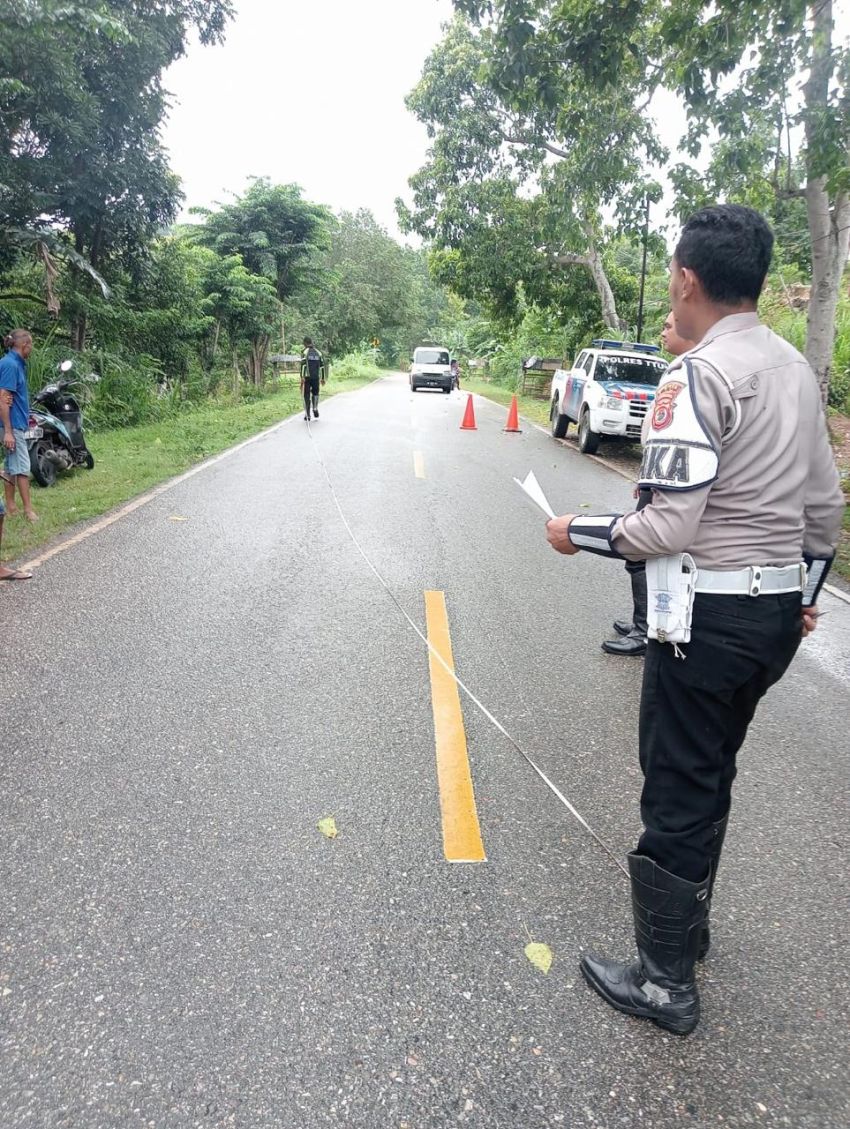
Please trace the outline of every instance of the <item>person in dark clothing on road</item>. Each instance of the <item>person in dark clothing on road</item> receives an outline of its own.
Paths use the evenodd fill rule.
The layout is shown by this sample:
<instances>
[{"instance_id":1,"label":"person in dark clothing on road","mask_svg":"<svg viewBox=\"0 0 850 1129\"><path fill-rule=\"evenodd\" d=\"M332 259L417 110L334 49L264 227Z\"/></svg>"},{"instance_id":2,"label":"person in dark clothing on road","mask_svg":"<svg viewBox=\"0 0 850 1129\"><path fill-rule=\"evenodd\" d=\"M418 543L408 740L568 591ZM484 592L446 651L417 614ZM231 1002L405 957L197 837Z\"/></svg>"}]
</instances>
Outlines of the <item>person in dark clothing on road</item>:
<instances>
[{"instance_id":1,"label":"person in dark clothing on road","mask_svg":"<svg viewBox=\"0 0 850 1129\"><path fill-rule=\"evenodd\" d=\"M301 385L305 407L305 421L309 421L312 414L317 420L319 417L318 405L320 384L324 385L326 377L326 368L323 356L314 346L311 338L305 337L303 341L304 347L301 363Z\"/></svg>"},{"instance_id":2,"label":"person in dark clothing on road","mask_svg":"<svg viewBox=\"0 0 850 1129\"><path fill-rule=\"evenodd\" d=\"M615 631L620 638L604 641L601 646L606 653L617 655L643 656L647 649L647 595L645 561L632 561L626 560L625 569L630 579L633 602L633 616L631 621L616 620L613 625ZM680 336L676 330L672 311L670 310L662 328L661 340L664 350L675 358L695 347L696 343ZM641 509L651 501L651 490L635 488L634 496L637 500L637 511Z\"/></svg>"}]
</instances>

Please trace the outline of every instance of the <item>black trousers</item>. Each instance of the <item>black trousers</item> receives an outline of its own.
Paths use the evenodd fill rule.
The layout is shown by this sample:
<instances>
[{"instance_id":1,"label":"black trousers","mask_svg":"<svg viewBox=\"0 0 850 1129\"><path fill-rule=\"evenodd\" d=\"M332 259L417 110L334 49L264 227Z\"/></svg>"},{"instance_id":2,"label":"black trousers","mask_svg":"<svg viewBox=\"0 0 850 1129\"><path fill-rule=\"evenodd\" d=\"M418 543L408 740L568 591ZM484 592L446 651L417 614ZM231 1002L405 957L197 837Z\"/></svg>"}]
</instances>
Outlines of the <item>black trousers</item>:
<instances>
[{"instance_id":1,"label":"black trousers","mask_svg":"<svg viewBox=\"0 0 850 1129\"><path fill-rule=\"evenodd\" d=\"M696 594L690 643L680 645L687 658L677 658L671 645L650 640L645 660L640 716L640 761L644 779L640 810L645 829L637 850L674 875L696 882L706 878L714 824L729 812L737 755L761 697L784 674L801 641L801 594L749 596Z\"/></svg>"},{"instance_id":2,"label":"black trousers","mask_svg":"<svg viewBox=\"0 0 850 1129\"><path fill-rule=\"evenodd\" d=\"M652 493L650 489L640 488L638 492L638 500L634 511L638 512L651 502ZM625 561L625 569L630 575L645 571L645 560L637 561Z\"/></svg>"},{"instance_id":3,"label":"black trousers","mask_svg":"<svg viewBox=\"0 0 850 1129\"><path fill-rule=\"evenodd\" d=\"M320 376L312 377L309 374L304 377L303 390L305 409L305 413L309 416L311 412L311 404L314 411L318 405L318 401L320 384Z\"/></svg>"}]
</instances>

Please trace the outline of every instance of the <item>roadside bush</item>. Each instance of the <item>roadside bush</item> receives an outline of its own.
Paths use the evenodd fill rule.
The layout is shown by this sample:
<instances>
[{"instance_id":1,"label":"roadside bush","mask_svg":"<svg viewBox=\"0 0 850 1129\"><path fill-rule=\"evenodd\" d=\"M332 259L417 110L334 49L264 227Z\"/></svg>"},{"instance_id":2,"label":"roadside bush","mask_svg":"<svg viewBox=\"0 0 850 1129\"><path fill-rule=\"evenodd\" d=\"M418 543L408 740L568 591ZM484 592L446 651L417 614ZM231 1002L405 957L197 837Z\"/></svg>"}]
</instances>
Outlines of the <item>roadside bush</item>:
<instances>
[{"instance_id":1,"label":"roadside bush","mask_svg":"<svg viewBox=\"0 0 850 1129\"><path fill-rule=\"evenodd\" d=\"M332 380L369 379L376 379L382 374L376 362L376 351L370 348L362 347L358 350L350 353L330 365L330 376Z\"/></svg>"},{"instance_id":2,"label":"roadside bush","mask_svg":"<svg viewBox=\"0 0 850 1129\"><path fill-rule=\"evenodd\" d=\"M93 371L99 375L100 381L91 389L85 411L88 426L103 430L120 427L133 426L165 418L179 410L181 399L179 388L170 388L164 384L164 375L156 359L144 355L136 357L132 363L112 353L98 352L79 357L76 366L80 372Z\"/></svg>"},{"instance_id":3,"label":"roadside bush","mask_svg":"<svg viewBox=\"0 0 850 1129\"><path fill-rule=\"evenodd\" d=\"M515 336L498 344L489 359L488 371L493 381L513 391L518 386L522 361L530 356L565 358L572 349L571 322L565 327L556 313L530 306L526 312Z\"/></svg>"},{"instance_id":4,"label":"roadside bush","mask_svg":"<svg viewBox=\"0 0 850 1129\"><path fill-rule=\"evenodd\" d=\"M846 414L850 414L850 301L845 300L837 312L837 332L832 376L829 391L829 405Z\"/></svg>"}]
</instances>

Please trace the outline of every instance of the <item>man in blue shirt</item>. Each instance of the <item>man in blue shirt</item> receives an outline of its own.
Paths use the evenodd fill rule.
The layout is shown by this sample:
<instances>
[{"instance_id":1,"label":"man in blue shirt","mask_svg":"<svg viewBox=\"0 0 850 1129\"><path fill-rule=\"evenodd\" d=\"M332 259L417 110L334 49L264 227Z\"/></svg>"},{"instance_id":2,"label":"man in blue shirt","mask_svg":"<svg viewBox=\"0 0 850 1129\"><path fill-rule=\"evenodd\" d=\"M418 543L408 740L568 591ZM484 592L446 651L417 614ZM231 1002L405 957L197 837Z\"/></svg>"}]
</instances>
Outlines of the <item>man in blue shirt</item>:
<instances>
[{"instance_id":1,"label":"man in blue shirt","mask_svg":"<svg viewBox=\"0 0 850 1129\"><path fill-rule=\"evenodd\" d=\"M0 422L3 428L3 445L5 449L5 470L8 477L5 482L6 511L11 515L17 512L15 504L15 486L19 491L25 515L30 522L38 521L31 502L29 484L30 462L25 433L28 427L29 411L29 402L26 369L26 362L32 350L32 338L28 331L17 328L5 338L4 343L9 352L0 361L0 390L5 390L9 395L0 395Z\"/></svg>"}]
</instances>

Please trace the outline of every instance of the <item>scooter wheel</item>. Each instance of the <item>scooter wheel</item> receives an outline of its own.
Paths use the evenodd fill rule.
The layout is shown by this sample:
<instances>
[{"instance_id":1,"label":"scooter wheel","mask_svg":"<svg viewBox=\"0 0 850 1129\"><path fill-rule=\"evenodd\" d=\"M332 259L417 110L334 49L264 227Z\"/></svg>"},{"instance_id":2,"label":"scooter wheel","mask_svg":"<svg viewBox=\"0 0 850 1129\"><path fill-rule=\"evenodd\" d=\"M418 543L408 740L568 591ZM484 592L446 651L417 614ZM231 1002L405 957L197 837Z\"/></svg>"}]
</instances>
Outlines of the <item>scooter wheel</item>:
<instances>
[{"instance_id":1,"label":"scooter wheel","mask_svg":"<svg viewBox=\"0 0 850 1129\"><path fill-rule=\"evenodd\" d=\"M87 449L84 461L84 466L88 469L93 469L95 464L94 456Z\"/></svg>"},{"instance_id":2,"label":"scooter wheel","mask_svg":"<svg viewBox=\"0 0 850 1129\"><path fill-rule=\"evenodd\" d=\"M47 443L42 440L34 443L29 452L33 478L41 487L48 487L55 484L57 477L56 464L47 457L49 448Z\"/></svg>"}]
</instances>

